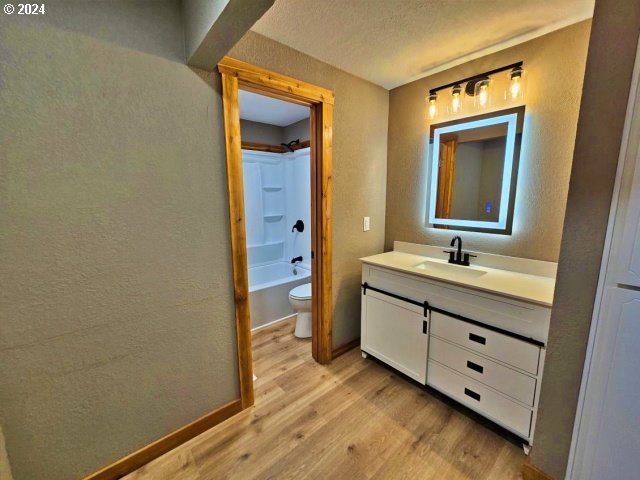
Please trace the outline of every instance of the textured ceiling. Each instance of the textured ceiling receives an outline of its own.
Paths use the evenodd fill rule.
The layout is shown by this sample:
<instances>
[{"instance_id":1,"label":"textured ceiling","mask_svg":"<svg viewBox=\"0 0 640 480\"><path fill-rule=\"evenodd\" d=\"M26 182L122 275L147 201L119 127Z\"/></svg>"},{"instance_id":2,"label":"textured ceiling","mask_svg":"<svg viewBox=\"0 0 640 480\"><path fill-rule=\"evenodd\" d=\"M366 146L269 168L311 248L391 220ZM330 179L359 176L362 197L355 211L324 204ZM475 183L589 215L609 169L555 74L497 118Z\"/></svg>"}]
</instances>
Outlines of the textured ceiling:
<instances>
[{"instance_id":1,"label":"textured ceiling","mask_svg":"<svg viewBox=\"0 0 640 480\"><path fill-rule=\"evenodd\" d=\"M243 90L239 90L239 96L240 118L244 120L249 120L262 123L284 127L306 118L309 118L310 114L309 108L304 106L299 105Z\"/></svg>"},{"instance_id":2,"label":"textured ceiling","mask_svg":"<svg viewBox=\"0 0 640 480\"><path fill-rule=\"evenodd\" d=\"M322 0L276 0L275 5L252 27L254 31L348 72L389 89L467 61L530 39L588 18L592 16L594 0Z\"/></svg>"}]
</instances>

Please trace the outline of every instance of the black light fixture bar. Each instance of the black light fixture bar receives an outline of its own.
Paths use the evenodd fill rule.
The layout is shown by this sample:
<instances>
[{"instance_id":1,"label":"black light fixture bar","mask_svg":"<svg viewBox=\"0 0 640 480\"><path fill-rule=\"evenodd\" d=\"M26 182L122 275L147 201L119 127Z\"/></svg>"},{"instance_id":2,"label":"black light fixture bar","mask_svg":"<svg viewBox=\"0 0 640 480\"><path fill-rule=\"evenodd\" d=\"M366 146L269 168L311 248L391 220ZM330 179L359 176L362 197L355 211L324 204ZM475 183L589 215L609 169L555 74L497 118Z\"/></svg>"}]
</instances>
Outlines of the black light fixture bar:
<instances>
[{"instance_id":1,"label":"black light fixture bar","mask_svg":"<svg viewBox=\"0 0 640 480\"><path fill-rule=\"evenodd\" d=\"M470 82L471 81L483 79L490 76L504 71L511 70L518 67L522 67L524 62L520 61L513 64L508 65L463 79L455 81L445 85L439 86L435 88L429 90L429 93L432 94L445 89L451 88L457 85Z\"/></svg>"}]
</instances>

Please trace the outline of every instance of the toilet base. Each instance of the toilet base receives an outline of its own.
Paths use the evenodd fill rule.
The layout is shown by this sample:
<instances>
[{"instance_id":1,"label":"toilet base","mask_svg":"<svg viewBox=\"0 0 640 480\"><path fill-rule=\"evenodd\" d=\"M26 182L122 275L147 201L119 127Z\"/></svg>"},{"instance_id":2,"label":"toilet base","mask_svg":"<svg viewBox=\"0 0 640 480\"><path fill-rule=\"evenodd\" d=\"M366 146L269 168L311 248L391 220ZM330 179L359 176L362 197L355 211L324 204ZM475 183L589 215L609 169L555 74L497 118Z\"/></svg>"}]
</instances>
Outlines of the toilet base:
<instances>
[{"instance_id":1,"label":"toilet base","mask_svg":"<svg viewBox=\"0 0 640 480\"><path fill-rule=\"evenodd\" d=\"M311 312L298 312L297 316L295 329L294 334L297 338L310 338L312 335L312 317Z\"/></svg>"}]
</instances>

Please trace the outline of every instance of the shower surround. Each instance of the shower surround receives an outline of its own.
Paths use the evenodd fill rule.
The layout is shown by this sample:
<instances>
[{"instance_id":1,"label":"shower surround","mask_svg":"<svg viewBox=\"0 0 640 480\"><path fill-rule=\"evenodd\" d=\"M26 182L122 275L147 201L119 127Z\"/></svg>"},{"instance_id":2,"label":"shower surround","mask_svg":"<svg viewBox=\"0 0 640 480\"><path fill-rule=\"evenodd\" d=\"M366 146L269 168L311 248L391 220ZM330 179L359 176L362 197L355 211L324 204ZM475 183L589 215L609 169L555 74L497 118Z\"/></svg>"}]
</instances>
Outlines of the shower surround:
<instances>
[{"instance_id":1,"label":"shower surround","mask_svg":"<svg viewBox=\"0 0 640 480\"><path fill-rule=\"evenodd\" d=\"M243 150L244 191L251 317L252 330L294 314L288 300L288 292L296 286L310 282L311 263L310 148L284 154ZM306 228L301 232L293 227L300 219ZM300 256L304 259L296 267L291 263L291 259Z\"/></svg>"}]
</instances>

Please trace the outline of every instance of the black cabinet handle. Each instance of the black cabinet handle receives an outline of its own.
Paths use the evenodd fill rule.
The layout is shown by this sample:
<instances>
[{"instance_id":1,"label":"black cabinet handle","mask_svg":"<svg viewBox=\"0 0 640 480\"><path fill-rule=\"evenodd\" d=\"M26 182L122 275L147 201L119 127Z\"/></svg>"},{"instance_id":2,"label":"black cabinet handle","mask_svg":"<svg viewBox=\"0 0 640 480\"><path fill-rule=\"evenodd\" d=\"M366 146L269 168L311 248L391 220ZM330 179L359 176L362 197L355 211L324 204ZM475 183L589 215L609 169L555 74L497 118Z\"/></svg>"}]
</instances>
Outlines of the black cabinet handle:
<instances>
[{"instance_id":1,"label":"black cabinet handle","mask_svg":"<svg viewBox=\"0 0 640 480\"><path fill-rule=\"evenodd\" d=\"M479 335L473 334L474 333L469 333L469 340L473 341L480 344L485 345L486 343L486 338Z\"/></svg>"},{"instance_id":2,"label":"black cabinet handle","mask_svg":"<svg viewBox=\"0 0 640 480\"><path fill-rule=\"evenodd\" d=\"M482 374L483 372L483 366L482 366L470 361L467 361L467 368L468 368Z\"/></svg>"},{"instance_id":3,"label":"black cabinet handle","mask_svg":"<svg viewBox=\"0 0 640 480\"><path fill-rule=\"evenodd\" d=\"M464 393L468 396L478 401L480 401L481 397L481 395L467 388L465 388Z\"/></svg>"},{"instance_id":4,"label":"black cabinet handle","mask_svg":"<svg viewBox=\"0 0 640 480\"><path fill-rule=\"evenodd\" d=\"M428 323L425 319L425 321L423 321L423 325L422 332L423 334L427 334L428 327Z\"/></svg>"}]
</instances>

